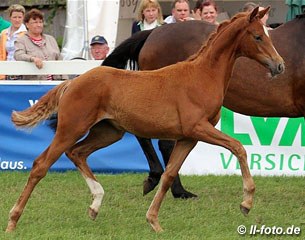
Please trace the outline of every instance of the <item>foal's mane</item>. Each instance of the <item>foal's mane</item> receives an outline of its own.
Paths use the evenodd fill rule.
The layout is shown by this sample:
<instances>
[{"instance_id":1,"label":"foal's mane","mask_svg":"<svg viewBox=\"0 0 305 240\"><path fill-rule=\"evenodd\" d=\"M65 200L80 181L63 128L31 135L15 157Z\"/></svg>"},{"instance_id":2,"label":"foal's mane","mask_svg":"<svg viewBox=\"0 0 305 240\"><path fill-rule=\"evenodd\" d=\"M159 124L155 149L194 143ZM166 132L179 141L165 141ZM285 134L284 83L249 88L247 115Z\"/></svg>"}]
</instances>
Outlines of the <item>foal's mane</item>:
<instances>
[{"instance_id":1,"label":"foal's mane","mask_svg":"<svg viewBox=\"0 0 305 240\"><path fill-rule=\"evenodd\" d=\"M209 40L204 41L200 49L195 53L185 60L188 61L192 61L198 57L204 50L207 46L211 44L211 43L216 37L219 33L225 30L228 26L229 25L238 19L247 15L249 14L243 12L239 13L238 13L232 17L232 18L221 23L213 33L211 33L208 39Z\"/></svg>"}]
</instances>

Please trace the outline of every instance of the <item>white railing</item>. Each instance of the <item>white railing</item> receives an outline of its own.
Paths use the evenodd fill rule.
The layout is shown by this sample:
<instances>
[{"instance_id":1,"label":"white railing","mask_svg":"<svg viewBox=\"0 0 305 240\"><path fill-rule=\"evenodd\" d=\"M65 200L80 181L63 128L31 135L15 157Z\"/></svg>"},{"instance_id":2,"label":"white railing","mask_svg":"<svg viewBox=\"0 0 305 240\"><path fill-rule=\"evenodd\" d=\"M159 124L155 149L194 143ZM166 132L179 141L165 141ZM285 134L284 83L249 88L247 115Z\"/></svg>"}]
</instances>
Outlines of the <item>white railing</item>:
<instances>
[{"instance_id":1,"label":"white railing","mask_svg":"<svg viewBox=\"0 0 305 240\"><path fill-rule=\"evenodd\" d=\"M17 61L0 61L0 75L46 75L50 74L57 75L79 75L93 68L101 65L102 60L73 60L69 61L43 61L43 69L38 69L33 62ZM0 80L0 84L8 84L9 82L13 84L17 84L21 82L26 82L29 80L19 81L14 81ZM51 81L42 81L45 82L53 82ZM32 80L28 83L33 82Z\"/></svg>"}]
</instances>

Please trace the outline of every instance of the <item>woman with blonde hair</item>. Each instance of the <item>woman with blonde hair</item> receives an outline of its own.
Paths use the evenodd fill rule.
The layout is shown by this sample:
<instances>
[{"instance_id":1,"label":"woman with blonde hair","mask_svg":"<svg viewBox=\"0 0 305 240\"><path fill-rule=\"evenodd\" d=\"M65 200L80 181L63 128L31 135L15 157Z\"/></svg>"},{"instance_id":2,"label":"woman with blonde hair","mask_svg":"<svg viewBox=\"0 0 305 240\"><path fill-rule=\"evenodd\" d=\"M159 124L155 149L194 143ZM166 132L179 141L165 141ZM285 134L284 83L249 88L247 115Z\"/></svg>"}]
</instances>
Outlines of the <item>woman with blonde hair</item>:
<instances>
[{"instance_id":1,"label":"woman with blonde hair","mask_svg":"<svg viewBox=\"0 0 305 240\"><path fill-rule=\"evenodd\" d=\"M161 7L158 1L156 0L142 0L139 5L138 10L138 14L137 21L134 22L132 26L132 34L139 31L148 30L152 29L159 26L163 24L163 17Z\"/></svg>"},{"instance_id":2,"label":"woman with blonde hair","mask_svg":"<svg viewBox=\"0 0 305 240\"><path fill-rule=\"evenodd\" d=\"M15 49L14 43L16 39L24 35L27 30L24 24L23 24L25 12L25 8L21 5L17 4L12 4L8 9L11 25L9 28L5 29L1 32L0 41L0 61L15 61L14 55ZM17 76L7 76L8 81L9 80L16 80L20 78ZM1 80L5 79L5 75L0 75Z\"/></svg>"}]
</instances>

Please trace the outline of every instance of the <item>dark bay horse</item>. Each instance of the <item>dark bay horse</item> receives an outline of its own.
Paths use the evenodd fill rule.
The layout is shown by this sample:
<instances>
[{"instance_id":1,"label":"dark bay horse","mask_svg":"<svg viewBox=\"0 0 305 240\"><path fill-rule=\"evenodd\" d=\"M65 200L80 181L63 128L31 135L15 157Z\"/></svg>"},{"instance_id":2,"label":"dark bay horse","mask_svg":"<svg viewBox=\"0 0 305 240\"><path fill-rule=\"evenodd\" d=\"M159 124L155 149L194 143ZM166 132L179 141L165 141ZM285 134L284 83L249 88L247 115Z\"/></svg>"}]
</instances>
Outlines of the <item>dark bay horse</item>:
<instances>
[{"instance_id":1,"label":"dark bay horse","mask_svg":"<svg viewBox=\"0 0 305 240\"><path fill-rule=\"evenodd\" d=\"M221 24L217 30L195 55L185 61L153 71L130 71L101 66L93 69L70 81L68 80L57 86L42 96L36 104L24 111L12 113L12 120L17 127L33 127L54 113L58 112L58 126L53 140L47 149L35 159L29 178L19 198L10 212L7 233L14 230L30 196L38 182L46 175L48 170L64 152L80 171L86 182L93 196L93 201L89 209L89 215L93 220L97 216L104 194L104 190L87 164L86 159L92 152L110 145L121 139L126 131L141 137L165 139L175 139L176 143L165 171L162 176L160 186L146 214L146 218L156 233L162 231L158 218L159 209L167 191L185 159L198 141L202 141L225 147L233 153L239 161L241 168L243 183L243 200L240 206L243 213L247 214L252 206L255 187L247 162L246 152L241 143L219 131L214 127L220 118L220 111L236 58L243 56L252 58L270 70L271 74L275 75L284 71L284 61L276 51L266 30L260 20L270 8L259 11L256 7L250 14L242 13L235 16L229 21Z\"/></svg>"},{"instance_id":2,"label":"dark bay horse","mask_svg":"<svg viewBox=\"0 0 305 240\"><path fill-rule=\"evenodd\" d=\"M305 117L305 47L304 43L305 35L305 15L303 14L292 20L273 30L269 31L273 42L276 48L284 59L288 69L275 81L268 80L268 76L265 69L252 60L243 58L238 59L235 66L229 87L224 99L224 106L234 111L245 115L269 117ZM165 25L153 30L139 32L123 42L106 58L102 64L120 68L125 68L128 59L137 62L140 70L151 70L160 68L184 60L199 49L202 41L206 40L208 35L215 30L216 26L202 21L189 21L181 23ZM158 184L160 177L163 173L163 169L151 143L150 139L137 138L139 141L149 163L150 169L149 177L144 183L143 192L146 193L152 190ZM183 188L178 175L171 188L172 192L175 197L180 197L184 198L193 197L194 195ZM165 165L167 165L174 143L171 141L160 140L159 145L164 161Z\"/></svg>"}]
</instances>

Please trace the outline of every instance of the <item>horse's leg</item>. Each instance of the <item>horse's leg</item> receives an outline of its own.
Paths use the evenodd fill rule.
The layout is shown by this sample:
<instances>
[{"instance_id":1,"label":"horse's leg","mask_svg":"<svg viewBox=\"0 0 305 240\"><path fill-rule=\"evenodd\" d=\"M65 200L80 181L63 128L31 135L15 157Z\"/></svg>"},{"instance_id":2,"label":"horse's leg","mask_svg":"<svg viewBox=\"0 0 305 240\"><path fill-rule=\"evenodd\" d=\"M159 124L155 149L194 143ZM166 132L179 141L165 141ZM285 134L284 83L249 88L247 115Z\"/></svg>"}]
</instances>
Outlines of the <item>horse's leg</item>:
<instances>
[{"instance_id":1,"label":"horse's leg","mask_svg":"<svg viewBox=\"0 0 305 240\"><path fill-rule=\"evenodd\" d=\"M149 175L144 181L143 184L143 195L145 195L154 189L158 184L160 180L161 176L163 172L163 168L157 155L153 146L151 139L144 138L138 137L136 136L137 139L145 155L149 165L150 170Z\"/></svg>"},{"instance_id":2,"label":"horse's leg","mask_svg":"<svg viewBox=\"0 0 305 240\"><path fill-rule=\"evenodd\" d=\"M198 196L184 189L184 186L183 188L179 175L179 173L174 180L172 185L171 188L172 195L176 198L188 199L189 198L195 198ZM159 140L158 143L159 149L162 155L165 166L167 166L171 154L175 145L175 141L169 140Z\"/></svg>"},{"instance_id":3,"label":"horse's leg","mask_svg":"<svg viewBox=\"0 0 305 240\"><path fill-rule=\"evenodd\" d=\"M95 220L102 202L104 194L104 189L93 174L86 161L88 156L95 151L101 148L108 146L117 141L121 139L124 133L123 131L115 129L113 126L106 122L100 122L92 127L88 135L85 139L71 147L66 153L67 157L72 161L79 170L84 178L90 190L93 197L93 201L89 208L89 217L94 220Z\"/></svg>"},{"instance_id":4,"label":"horse's leg","mask_svg":"<svg viewBox=\"0 0 305 240\"><path fill-rule=\"evenodd\" d=\"M244 215L248 214L253 205L253 200L255 189L255 185L248 166L247 159L247 154L242 144L238 141L232 138L213 127L210 123L206 122L200 122L194 129L190 135L197 139L211 144L216 145L222 146L231 151L237 158L239 162L241 170L243 182L243 193L244 191L243 201L240 206L241 210Z\"/></svg>"},{"instance_id":5,"label":"horse's leg","mask_svg":"<svg viewBox=\"0 0 305 240\"><path fill-rule=\"evenodd\" d=\"M158 232L163 231L161 227L158 220L158 213L163 199L166 193L173 182L175 177L177 176L178 172L187 156L193 148L196 145L197 141L191 140L178 140L170 157L170 160L161 178L161 183L155 196L146 214L146 218L152 227L154 231Z\"/></svg>"},{"instance_id":6,"label":"horse's leg","mask_svg":"<svg viewBox=\"0 0 305 240\"><path fill-rule=\"evenodd\" d=\"M81 136L81 134L73 134L75 135L70 134L69 138L65 138L62 134L56 134L54 139L48 148L37 158L35 160L27 182L19 198L11 210L9 215L9 219L7 227L5 232L10 232L14 230L21 215L31 194L35 187L42 178L46 176L48 170L51 166L61 155L64 151L75 143Z\"/></svg>"}]
</instances>

